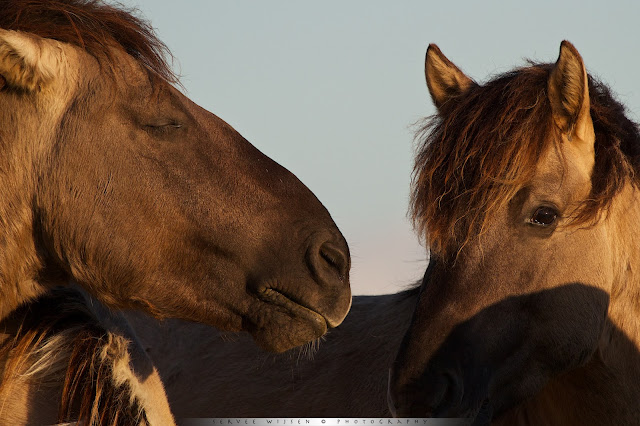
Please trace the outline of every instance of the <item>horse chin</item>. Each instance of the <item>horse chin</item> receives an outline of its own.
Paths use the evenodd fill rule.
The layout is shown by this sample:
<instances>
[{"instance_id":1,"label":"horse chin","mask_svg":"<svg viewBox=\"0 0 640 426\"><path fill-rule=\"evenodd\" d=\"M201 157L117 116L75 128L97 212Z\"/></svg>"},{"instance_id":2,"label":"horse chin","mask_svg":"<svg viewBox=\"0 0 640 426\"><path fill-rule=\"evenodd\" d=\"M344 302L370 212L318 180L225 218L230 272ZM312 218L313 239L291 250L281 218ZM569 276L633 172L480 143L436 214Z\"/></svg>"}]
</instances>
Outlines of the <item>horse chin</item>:
<instances>
[{"instance_id":1,"label":"horse chin","mask_svg":"<svg viewBox=\"0 0 640 426\"><path fill-rule=\"evenodd\" d=\"M494 417L493 407L488 399L484 399L465 409L458 407L454 410L437 410L431 413L423 414L419 415L422 417L450 418L462 419L466 419L471 426L488 426L492 424ZM417 415L417 413L406 414L406 417L413 417Z\"/></svg>"},{"instance_id":2,"label":"horse chin","mask_svg":"<svg viewBox=\"0 0 640 426\"><path fill-rule=\"evenodd\" d=\"M489 400L485 399L477 409L473 410L474 414L468 417L473 419L472 426L487 426L491 424L493 419L493 408Z\"/></svg>"},{"instance_id":3,"label":"horse chin","mask_svg":"<svg viewBox=\"0 0 640 426\"><path fill-rule=\"evenodd\" d=\"M283 293L273 288L267 288L259 292L258 298L265 304L266 312L263 312L263 317L259 325L250 326L249 330L257 344L265 350L273 352L282 352L307 343L324 335L330 327L326 318L319 313L293 300Z\"/></svg>"}]
</instances>

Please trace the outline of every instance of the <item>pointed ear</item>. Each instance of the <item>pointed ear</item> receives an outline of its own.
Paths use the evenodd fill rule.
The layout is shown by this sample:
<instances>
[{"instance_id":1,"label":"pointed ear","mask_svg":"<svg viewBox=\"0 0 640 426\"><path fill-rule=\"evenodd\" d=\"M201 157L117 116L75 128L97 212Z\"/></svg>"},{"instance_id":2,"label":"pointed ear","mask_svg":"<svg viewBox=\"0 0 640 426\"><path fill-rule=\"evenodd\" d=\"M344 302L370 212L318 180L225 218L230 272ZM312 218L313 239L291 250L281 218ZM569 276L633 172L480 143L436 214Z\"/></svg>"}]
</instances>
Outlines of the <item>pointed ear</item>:
<instances>
[{"instance_id":1,"label":"pointed ear","mask_svg":"<svg viewBox=\"0 0 640 426\"><path fill-rule=\"evenodd\" d=\"M590 104L587 73L582 59L576 48L567 41L563 41L560 48L560 54L548 80L548 94L552 109L553 119L561 130L571 139L575 136L584 141L593 141L593 124L590 114Z\"/></svg>"},{"instance_id":2,"label":"pointed ear","mask_svg":"<svg viewBox=\"0 0 640 426\"><path fill-rule=\"evenodd\" d=\"M428 88L435 106L439 109L448 101L453 98L459 96L476 83L468 77L443 54L435 44L430 44L427 50L425 64L425 74Z\"/></svg>"},{"instance_id":3,"label":"pointed ear","mask_svg":"<svg viewBox=\"0 0 640 426\"><path fill-rule=\"evenodd\" d=\"M52 40L44 39L28 33L0 29L0 89L3 85L29 92L39 90L52 80L59 73L64 54L58 43Z\"/></svg>"}]
</instances>

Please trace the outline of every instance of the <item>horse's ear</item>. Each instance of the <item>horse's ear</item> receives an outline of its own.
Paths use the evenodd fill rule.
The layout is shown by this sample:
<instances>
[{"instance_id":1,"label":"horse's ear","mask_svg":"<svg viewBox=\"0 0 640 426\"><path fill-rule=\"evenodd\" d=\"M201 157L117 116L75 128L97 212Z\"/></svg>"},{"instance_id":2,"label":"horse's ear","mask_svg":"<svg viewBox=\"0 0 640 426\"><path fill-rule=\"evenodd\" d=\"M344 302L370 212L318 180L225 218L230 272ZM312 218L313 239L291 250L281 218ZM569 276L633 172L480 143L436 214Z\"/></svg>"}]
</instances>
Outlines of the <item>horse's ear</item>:
<instances>
[{"instance_id":1,"label":"horse's ear","mask_svg":"<svg viewBox=\"0 0 640 426\"><path fill-rule=\"evenodd\" d=\"M443 54L435 44L430 44L427 50L425 64L425 75L428 88L435 106L439 109L449 100L458 96L476 83L468 77Z\"/></svg>"},{"instance_id":2,"label":"horse's ear","mask_svg":"<svg viewBox=\"0 0 640 426\"><path fill-rule=\"evenodd\" d=\"M39 90L54 78L58 72L64 55L57 42L48 39L44 39L27 33L0 29L0 82L7 86L29 92Z\"/></svg>"},{"instance_id":3,"label":"horse's ear","mask_svg":"<svg viewBox=\"0 0 640 426\"><path fill-rule=\"evenodd\" d=\"M569 41L563 41L560 48L560 54L549 77L548 86L548 94L551 105L553 117L560 130L570 137L575 136L584 141L593 141L593 124L590 114L590 105L587 73L582 59L576 48Z\"/></svg>"}]
</instances>

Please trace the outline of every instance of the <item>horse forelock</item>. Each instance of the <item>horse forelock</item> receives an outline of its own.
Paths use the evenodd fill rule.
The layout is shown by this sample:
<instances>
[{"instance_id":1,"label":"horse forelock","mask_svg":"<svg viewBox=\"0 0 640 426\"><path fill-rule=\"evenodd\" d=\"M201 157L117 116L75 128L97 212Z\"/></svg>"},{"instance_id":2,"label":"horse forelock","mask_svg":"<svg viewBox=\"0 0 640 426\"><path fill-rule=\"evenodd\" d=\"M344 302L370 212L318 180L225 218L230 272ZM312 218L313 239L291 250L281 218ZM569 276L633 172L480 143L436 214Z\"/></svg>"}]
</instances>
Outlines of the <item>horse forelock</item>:
<instances>
[{"instance_id":1,"label":"horse forelock","mask_svg":"<svg viewBox=\"0 0 640 426\"><path fill-rule=\"evenodd\" d=\"M475 236L481 235L493 213L508 203L520 189L530 181L542 154L561 141L558 129L553 125L551 107L547 94L547 81L553 64L533 64L499 76L484 85L469 88L465 93L442 107L438 115L428 118L424 126L416 133L418 144L412 180L411 216L420 235L425 236L433 251L443 259L455 258L462 248ZM596 161L592 176L592 192L573 220L580 223L597 220L616 194L629 182L637 183L637 171L640 167L640 136L637 125L626 117L624 107L615 100L606 86L590 76L589 81L591 111L596 137Z\"/></svg>"},{"instance_id":2,"label":"horse forelock","mask_svg":"<svg viewBox=\"0 0 640 426\"><path fill-rule=\"evenodd\" d=\"M110 5L100 0L4 0L0 9L0 28L8 30L22 31L80 47L93 56L112 70L117 59L112 50L118 48L135 58L153 77L168 83L177 83L178 79L168 62L172 56L166 45L158 39L151 25L137 15L136 11Z\"/></svg>"}]
</instances>

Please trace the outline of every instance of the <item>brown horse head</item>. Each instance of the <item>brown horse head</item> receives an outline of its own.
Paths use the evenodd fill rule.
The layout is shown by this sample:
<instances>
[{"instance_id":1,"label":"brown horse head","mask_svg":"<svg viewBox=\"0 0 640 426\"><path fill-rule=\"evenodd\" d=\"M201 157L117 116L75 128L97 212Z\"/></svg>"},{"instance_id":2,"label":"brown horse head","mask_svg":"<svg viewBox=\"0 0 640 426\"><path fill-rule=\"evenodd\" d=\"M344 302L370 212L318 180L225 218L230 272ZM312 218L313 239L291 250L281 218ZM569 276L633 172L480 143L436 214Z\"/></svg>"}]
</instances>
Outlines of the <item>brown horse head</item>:
<instances>
[{"instance_id":1,"label":"brown horse head","mask_svg":"<svg viewBox=\"0 0 640 426\"><path fill-rule=\"evenodd\" d=\"M227 330L249 330L261 346L278 352L313 340L341 322L350 307L348 246L325 208L294 175L264 155L221 119L197 106L170 84L175 80L164 59L165 46L155 38L149 25L127 12L92 0L26 1L5 1L0 11L0 73L3 83L0 93L0 180L0 284L2 317L19 304L43 292L47 286L73 279L111 308L138 308L159 317L175 317L202 322Z\"/></svg>"},{"instance_id":2,"label":"brown horse head","mask_svg":"<svg viewBox=\"0 0 640 426\"><path fill-rule=\"evenodd\" d=\"M636 190L640 141L639 128L624 115L624 107L614 100L606 87L587 75L581 56L571 44L563 41L556 64L529 64L481 85L468 78L434 46L429 47L426 60L427 83L438 112L421 134L425 138L415 161L413 216L432 248L432 261L422 284L420 301L391 373L389 401L399 417L475 417L478 424L497 417L542 391L550 381L561 380L561 374L586 365L608 344L607 331L613 324L623 329L628 320L617 316L614 305L629 308L633 286L626 285L637 264L635 223L639 213Z\"/></svg>"}]
</instances>

